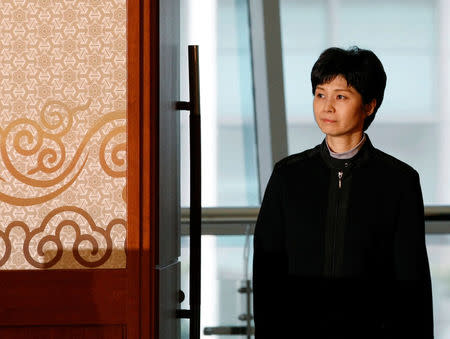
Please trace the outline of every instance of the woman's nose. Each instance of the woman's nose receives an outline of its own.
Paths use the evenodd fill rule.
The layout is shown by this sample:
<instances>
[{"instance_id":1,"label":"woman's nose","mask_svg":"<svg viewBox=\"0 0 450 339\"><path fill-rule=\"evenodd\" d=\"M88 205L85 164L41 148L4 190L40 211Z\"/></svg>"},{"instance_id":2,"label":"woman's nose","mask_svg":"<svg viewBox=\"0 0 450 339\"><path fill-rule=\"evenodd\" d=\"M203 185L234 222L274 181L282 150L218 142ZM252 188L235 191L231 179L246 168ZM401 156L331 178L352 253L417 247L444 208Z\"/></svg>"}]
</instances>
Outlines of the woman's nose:
<instances>
[{"instance_id":1,"label":"woman's nose","mask_svg":"<svg viewBox=\"0 0 450 339\"><path fill-rule=\"evenodd\" d=\"M332 100L331 99L327 99L325 105L325 110L328 112L334 112L334 104Z\"/></svg>"}]
</instances>

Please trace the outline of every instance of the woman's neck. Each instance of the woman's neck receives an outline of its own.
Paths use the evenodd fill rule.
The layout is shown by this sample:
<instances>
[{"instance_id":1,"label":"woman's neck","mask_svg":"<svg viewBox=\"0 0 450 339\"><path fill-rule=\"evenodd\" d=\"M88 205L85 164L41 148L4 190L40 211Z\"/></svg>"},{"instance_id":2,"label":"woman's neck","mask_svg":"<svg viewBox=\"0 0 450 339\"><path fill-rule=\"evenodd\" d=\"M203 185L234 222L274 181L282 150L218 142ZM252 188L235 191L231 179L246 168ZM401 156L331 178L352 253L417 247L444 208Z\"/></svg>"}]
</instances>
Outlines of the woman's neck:
<instances>
[{"instance_id":1,"label":"woman's neck","mask_svg":"<svg viewBox=\"0 0 450 339\"><path fill-rule=\"evenodd\" d=\"M328 146L330 150L336 153L343 153L348 151L352 149L357 146L362 139L364 135L362 131L348 135L336 136L327 135L326 139Z\"/></svg>"}]
</instances>

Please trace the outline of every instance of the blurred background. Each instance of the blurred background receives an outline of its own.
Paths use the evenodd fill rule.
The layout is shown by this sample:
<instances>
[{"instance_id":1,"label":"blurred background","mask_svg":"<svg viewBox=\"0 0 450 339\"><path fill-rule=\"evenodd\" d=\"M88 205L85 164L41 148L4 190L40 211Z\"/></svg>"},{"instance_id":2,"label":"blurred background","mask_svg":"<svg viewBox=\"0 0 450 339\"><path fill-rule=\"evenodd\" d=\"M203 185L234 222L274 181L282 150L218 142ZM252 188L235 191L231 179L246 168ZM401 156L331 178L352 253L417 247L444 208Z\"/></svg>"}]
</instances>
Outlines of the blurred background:
<instances>
[{"instance_id":1,"label":"blurred background","mask_svg":"<svg viewBox=\"0 0 450 339\"><path fill-rule=\"evenodd\" d=\"M253 0L182 0L181 7L181 48L181 98L188 98L187 44L198 44L200 52L200 72L202 120L203 204L210 213L229 217L226 221L217 216L204 225L202 241L202 328L235 327L247 325L239 316L248 312L246 295L237 291L251 275L253 218L242 217L242 213L257 213L271 164L283 155L294 154L321 143L324 137L313 119L310 73L313 64L323 50L332 46L347 48L354 45L374 51L383 63L388 78L384 101L367 133L376 147L412 165L420 175L426 210L450 206L450 28L447 19L450 15L450 0L276 0L275 11L265 12ZM450 339L450 224L442 220L437 226L427 222L427 246L432 276L435 326L435 338ZM181 206L189 207L189 168L188 115L183 115L181 122ZM189 245L186 217L183 223L181 288L188 294L182 307L188 308ZM244 335L216 335L205 333L204 337L248 338ZM269 118L280 123L272 130L262 123ZM188 338L188 322L182 320L182 338ZM270 112L258 109L269 99Z\"/></svg>"}]
</instances>

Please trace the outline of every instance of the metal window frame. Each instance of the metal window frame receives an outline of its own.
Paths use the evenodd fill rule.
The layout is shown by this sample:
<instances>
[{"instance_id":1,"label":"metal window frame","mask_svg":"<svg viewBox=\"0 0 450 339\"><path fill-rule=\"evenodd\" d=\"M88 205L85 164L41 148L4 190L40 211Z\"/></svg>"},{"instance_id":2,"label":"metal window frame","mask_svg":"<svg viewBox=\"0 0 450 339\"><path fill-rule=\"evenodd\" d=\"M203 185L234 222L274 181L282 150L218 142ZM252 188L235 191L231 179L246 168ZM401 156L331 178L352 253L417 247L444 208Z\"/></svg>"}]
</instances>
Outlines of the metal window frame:
<instances>
[{"instance_id":1,"label":"metal window frame","mask_svg":"<svg viewBox=\"0 0 450 339\"><path fill-rule=\"evenodd\" d=\"M202 235L245 235L247 225L251 225L251 234L253 234L255 225L259 211L259 207L252 207L248 208L202 208ZM425 234L450 234L450 206L427 206L425 209ZM181 235L186 237L189 233L189 208L183 208L181 212Z\"/></svg>"},{"instance_id":2,"label":"metal window frame","mask_svg":"<svg viewBox=\"0 0 450 339\"><path fill-rule=\"evenodd\" d=\"M280 14L279 0L266 1L262 0L249 0L249 15L251 38L252 64L255 116L257 149L259 188L261 200L274 165L278 161L287 156L288 152L287 139L287 126L285 108L284 85L282 52Z\"/></svg>"}]
</instances>

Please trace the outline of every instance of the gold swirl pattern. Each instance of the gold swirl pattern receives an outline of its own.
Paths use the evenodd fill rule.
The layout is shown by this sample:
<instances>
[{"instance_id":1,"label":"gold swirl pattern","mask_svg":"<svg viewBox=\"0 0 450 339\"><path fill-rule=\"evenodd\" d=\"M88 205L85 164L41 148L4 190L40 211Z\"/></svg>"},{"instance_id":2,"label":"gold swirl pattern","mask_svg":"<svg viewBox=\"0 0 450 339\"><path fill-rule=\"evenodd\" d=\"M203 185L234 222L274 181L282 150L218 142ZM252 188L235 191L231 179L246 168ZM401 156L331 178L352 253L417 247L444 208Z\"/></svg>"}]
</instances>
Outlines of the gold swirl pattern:
<instances>
[{"instance_id":1,"label":"gold swirl pattern","mask_svg":"<svg viewBox=\"0 0 450 339\"><path fill-rule=\"evenodd\" d=\"M107 163L105 158L106 152L106 146L113 138L122 133L125 134L126 132L126 126L121 126L114 129L106 136L101 144L100 149L100 163L103 169L109 176L114 177L124 177L126 174L126 170L118 171L111 168ZM111 153L111 159L114 164L118 166L124 166L126 161L122 158L120 158L120 153L125 154L126 150L126 143L121 143L113 146Z\"/></svg>"},{"instance_id":2,"label":"gold swirl pattern","mask_svg":"<svg viewBox=\"0 0 450 339\"><path fill-rule=\"evenodd\" d=\"M26 261L35 268L50 268L56 264L61 258L63 254L63 245L61 241L61 232L64 227L70 227L74 230L76 234L72 249L72 253L75 260L83 266L92 268L100 266L106 262L110 257L113 249L113 243L111 237L111 232L114 226L121 225L126 229L126 220L117 218L110 221L105 229L96 225L92 217L84 210L78 207L72 206L62 206L52 211L44 218L39 227L31 231L29 226L25 223L21 221L16 221L12 222L7 226L5 231L0 231L0 237L3 241L5 246L5 250L0 260L0 266L4 265L10 257L12 248L10 238L11 231L15 228L21 228L25 234L25 239L23 245L23 251ZM97 260L89 260L80 254L80 244L84 241L89 242L92 247L91 253L91 257L96 256L99 252L99 245L97 239L91 234L82 234L80 226L75 220L65 219L59 222L55 230L54 234L43 236L37 243L36 253L40 258L45 257L44 246L48 243L53 243L57 249L52 258L44 262L36 260L30 253L30 244L35 237L44 232L52 219L65 212L69 212L81 216L87 223L91 231L100 234L106 242L106 248L103 254Z\"/></svg>"},{"instance_id":3,"label":"gold swirl pattern","mask_svg":"<svg viewBox=\"0 0 450 339\"><path fill-rule=\"evenodd\" d=\"M110 112L102 116L85 135L72 159L64 169L62 168L66 160L66 149L62 139L70 130L73 125L73 118L76 113L89 107L89 102L85 105L71 109L63 103L58 101L50 101L44 105L40 115L40 124L25 118L15 120L7 126L4 130L0 130L0 153L6 168L14 178L29 186L44 188L57 185L66 179L75 168L81 157L86 146L94 135L108 124L117 120L126 120L126 111L122 110ZM61 187L56 189L52 192L41 196L29 198L14 197L0 192L0 201L19 206L28 206L42 203L55 198L73 184L83 169L89 156L86 156L81 165L70 180ZM99 155L102 168L110 177L125 177L126 170L119 171L113 170L106 162L106 146L118 135L126 132L126 126L120 126L114 128L106 135L101 143ZM22 174L12 163L8 146L9 135L13 135L13 150L22 156L29 157L37 155L37 162L33 168L27 172L28 175ZM126 151L126 142L112 146L111 159L114 165L125 167L124 155L121 159L120 154L125 155ZM59 171L61 173L52 179L36 179L29 176L38 173L51 174ZM44 140L48 139L57 145L57 150L44 146ZM14 134L14 130L21 126L29 126L32 130L23 127ZM54 131L52 133L45 130Z\"/></svg>"}]
</instances>

